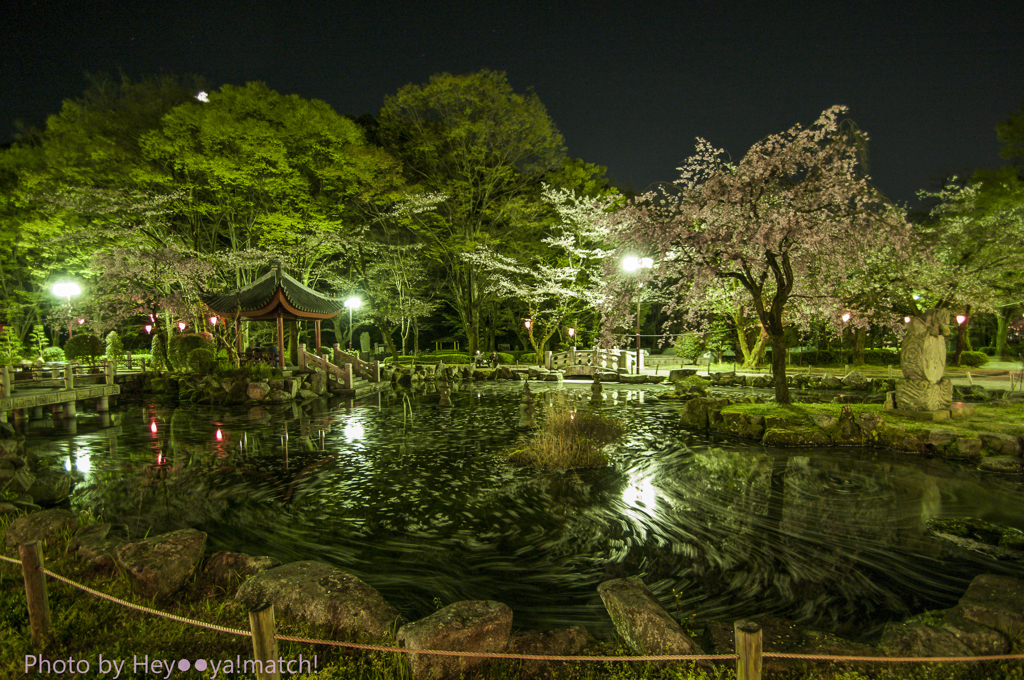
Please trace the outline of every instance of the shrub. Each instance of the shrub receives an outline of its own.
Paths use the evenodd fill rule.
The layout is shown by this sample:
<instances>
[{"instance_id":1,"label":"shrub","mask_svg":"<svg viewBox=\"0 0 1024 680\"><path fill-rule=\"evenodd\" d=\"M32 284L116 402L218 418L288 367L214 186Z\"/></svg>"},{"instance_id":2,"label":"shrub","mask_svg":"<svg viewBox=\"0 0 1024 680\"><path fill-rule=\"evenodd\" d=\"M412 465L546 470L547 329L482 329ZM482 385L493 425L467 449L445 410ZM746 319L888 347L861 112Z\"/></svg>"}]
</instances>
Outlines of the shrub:
<instances>
[{"instance_id":1,"label":"shrub","mask_svg":"<svg viewBox=\"0 0 1024 680\"><path fill-rule=\"evenodd\" d=\"M105 350L104 345L100 338L92 334L79 332L67 341L64 349L65 355L68 360L75 360L84 359L90 362L94 362L99 357L103 355Z\"/></svg>"},{"instance_id":2,"label":"shrub","mask_svg":"<svg viewBox=\"0 0 1024 680\"><path fill-rule=\"evenodd\" d=\"M701 348L702 344L700 338L694 333L687 333L677 338L673 351L675 355L681 358L687 363L695 363L701 352Z\"/></svg>"},{"instance_id":3,"label":"shrub","mask_svg":"<svg viewBox=\"0 0 1024 680\"><path fill-rule=\"evenodd\" d=\"M165 352L164 348L165 344L163 335L159 332L153 335L151 346L152 370L162 370L166 368L165 361Z\"/></svg>"},{"instance_id":4,"label":"shrub","mask_svg":"<svg viewBox=\"0 0 1024 680\"><path fill-rule=\"evenodd\" d=\"M108 360L114 361L120 364L124 362L125 358L123 343L116 331L112 331L106 336L105 343L105 353Z\"/></svg>"},{"instance_id":5,"label":"shrub","mask_svg":"<svg viewBox=\"0 0 1024 680\"><path fill-rule=\"evenodd\" d=\"M537 364L537 358L536 353L528 352L529 353L524 353L519 357L518 362L524 364Z\"/></svg>"},{"instance_id":6,"label":"shrub","mask_svg":"<svg viewBox=\"0 0 1024 680\"><path fill-rule=\"evenodd\" d=\"M510 353L502 352L498 352L498 356L500 364L510 364L515 362L515 357Z\"/></svg>"},{"instance_id":7,"label":"shrub","mask_svg":"<svg viewBox=\"0 0 1024 680\"><path fill-rule=\"evenodd\" d=\"M19 338L13 326L5 326L0 333L0 363L9 364L20 362L21 358L22 346Z\"/></svg>"},{"instance_id":8,"label":"shrub","mask_svg":"<svg viewBox=\"0 0 1024 680\"><path fill-rule=\"evenodd\" d=\"M47 347L42 350L42 359L46 362L50 362L65 361L65 354L63 349L58 347Z\"/></svg>"},{"instance_id":9,"label":"shrub","mask_svg":"<svg viewBox=\"0 0 1024 680\"><path fill-rule=\"evenodd\" d=\"M213 351L212 335L208 333L174 335L168 346L168 358L173 369L180 371L187 369L188 356L193 350L201 348Z\"/></svg>"},{"instance_id":10,"label":"shrub","mask_svg":"<svg viewBox=\"0 0 1024 680\"><path fill-rule=\"evenodd\" d=\"M217 358L212 350L201 347L192 350L188 355L186 363L189 371L198 374L206 374L211 372L217 365Z\"/></svg>"},{"instance_id":11,"label":"shrub","mask_svg":"<svg viewBox=\"0 0 1024 680\"><path fill-rule=\"evenodd\" d=\"M965 351L961 353L960 366L965 366L975 368L982 366L989 362L989 357L982 352L974 351ZM947 364L951 364L955 357L955 353L947 353Z\"/></svg>"},{"instance_id":12,"label":"shrub","mask_svg":"<svg viewBox=\"0 0 1024 680\"><path fill-rule=\"evenodd\" d=\"M547 469L565 469L585 467L599 467L607 465L609 459L601 450L605 445L621 437L625 430L620 421L588 411L560 411L551 415L538 435L530 442L510 455L510 459L513 463Z\"/></svg>"}]
</instances>

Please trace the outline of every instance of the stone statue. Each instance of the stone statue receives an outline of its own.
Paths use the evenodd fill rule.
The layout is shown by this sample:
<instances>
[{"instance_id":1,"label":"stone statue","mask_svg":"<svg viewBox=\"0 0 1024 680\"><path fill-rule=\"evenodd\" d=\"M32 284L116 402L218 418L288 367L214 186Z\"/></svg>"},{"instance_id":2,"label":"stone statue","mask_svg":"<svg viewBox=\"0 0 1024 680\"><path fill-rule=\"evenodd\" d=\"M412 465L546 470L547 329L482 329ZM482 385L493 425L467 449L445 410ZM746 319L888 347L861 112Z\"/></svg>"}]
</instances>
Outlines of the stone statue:
<instances>
[{"instance_id":1,"label":"stone statue","mask_svg":"<svg viewBox=\"0 0 1024 680\"><path fill-rule=\"evenodd\" d=\"M896 404L898 409L913 411L933 411L951 408L952 400L952 385L949 379L943 377L946 359L946 337L950 334L948 309L931 309L926 312L923 318L915 317L910 321L901 352L901 369L905 379L896 384Z\"/></svg>"}]
</instances>

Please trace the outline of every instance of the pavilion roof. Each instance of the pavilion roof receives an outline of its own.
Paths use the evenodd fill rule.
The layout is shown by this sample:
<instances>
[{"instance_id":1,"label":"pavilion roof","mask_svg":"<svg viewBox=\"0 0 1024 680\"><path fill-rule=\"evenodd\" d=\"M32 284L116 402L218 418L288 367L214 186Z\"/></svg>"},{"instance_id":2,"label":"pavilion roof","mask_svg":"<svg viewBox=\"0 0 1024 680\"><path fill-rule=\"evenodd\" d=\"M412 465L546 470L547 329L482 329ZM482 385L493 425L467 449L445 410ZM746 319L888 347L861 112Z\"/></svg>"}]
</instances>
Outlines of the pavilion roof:
<instances>
[{"instance_id":1,"label":"pavilion roof","mask_svg":"<svg viewBox=\"0 0 1024 680\"><path fill-rule=\"evenodd\" d=\"M212 311L227 317L246 317L252 319L268 319L281 315L287 318L325 319L333 317L344 308L344 299L325 296L307 287L286 273L279 266L270 270L245 287L220 293L203 295L202 300Z\"/></svg>"}]
</instances>

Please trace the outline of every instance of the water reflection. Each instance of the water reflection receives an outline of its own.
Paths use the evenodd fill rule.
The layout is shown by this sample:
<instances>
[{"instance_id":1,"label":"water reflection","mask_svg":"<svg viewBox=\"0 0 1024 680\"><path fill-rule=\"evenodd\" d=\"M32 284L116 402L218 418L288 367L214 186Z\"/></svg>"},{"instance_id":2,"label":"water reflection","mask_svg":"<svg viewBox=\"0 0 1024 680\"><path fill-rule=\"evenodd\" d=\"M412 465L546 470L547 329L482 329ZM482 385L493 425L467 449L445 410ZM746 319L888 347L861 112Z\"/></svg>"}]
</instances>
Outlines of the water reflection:
<instances>
[{"instance_id":1,"label":"water reflection","mask_svg":"<svg viewBox=\"0 0 1024 680\"><path fill-rule=\"evenodd\" d=\"M127 409L116 428L98 428L83 418L76 436L51 430L30 439L82 478L73 501L144 535L192 526L210 533L210 548L272 555L282 560L319 559L353 572L382 591L410 619L433 612L433 600L496 599L510 604L521 627L584 624L599 629L608 624L595 589L606 578L640 575L665 602L682 613L728 620L773 612L856 636L914 611L953 605L977 572L1020 573L1020 565L996 563L981 555L954 555L925 533L925 520L938 516L973 516L1024 529L1024 492L1017 482L934 461L856 450L781 452L699 438L677 428L677 406L641 400L642 393L605 387L604 400L594 401L588 387L533 385L536 419L542 422L552 410L596 408L625 420L629 434L609 450L613 465L603 469L541 473L510 466L504 457L519 433L521 387L454 385L446 408L426 390L376 396L365 403L327 403L234 409L140 405Z\"/></svg>"}]
</instances>

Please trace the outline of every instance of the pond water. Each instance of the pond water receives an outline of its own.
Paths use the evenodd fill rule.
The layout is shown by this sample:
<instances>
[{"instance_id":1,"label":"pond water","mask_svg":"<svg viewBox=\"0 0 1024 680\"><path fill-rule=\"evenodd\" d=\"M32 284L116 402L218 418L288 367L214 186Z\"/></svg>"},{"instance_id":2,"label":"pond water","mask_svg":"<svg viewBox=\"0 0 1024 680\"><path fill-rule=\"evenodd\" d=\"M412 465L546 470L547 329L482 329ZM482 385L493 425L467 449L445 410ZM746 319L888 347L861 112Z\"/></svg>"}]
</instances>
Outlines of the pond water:
<instances>
[{"instance_id":1,"label":"pond water","mask_svg":"<svg viewBox=\"0 0 1024 680\"><path fill-rule=\"evenodd\" d=\"M595 589L602 580L639 574L670 610L701 620L730 620L773 613L860 639L872 636L885 621L954 604L975 575L985 572L1024 575L1023 563L1001 563L975 553L958 554L926 532L925 521L934 517L975 517L1024 530L1024 487L1018 479L987 474L946 462L860 449L776 450L694 435L678 427L678 404L607 385L601 404L592 403L588 386L534 386L538 422L554 408L596 409L625 421L627 436L609 448L610 467L569 472L542 472L512 466L505 458L517 439L521 385L460 386L451 394L452 408L439 407L437 393L385 393L361 401L252 409L143 403L121 407L111 427L100 427L97 415L79 414L75 435L57 423L30 424L28 445L80 476L72 504L129 525L136 536L193 526L209 533L208 549L274 556L282 561L321 560L352 572L376 588L410 620L461 599L495 599L512 606L518 628L581 624L600 634L611 629Z\"/></svg>"}]
</instances>

